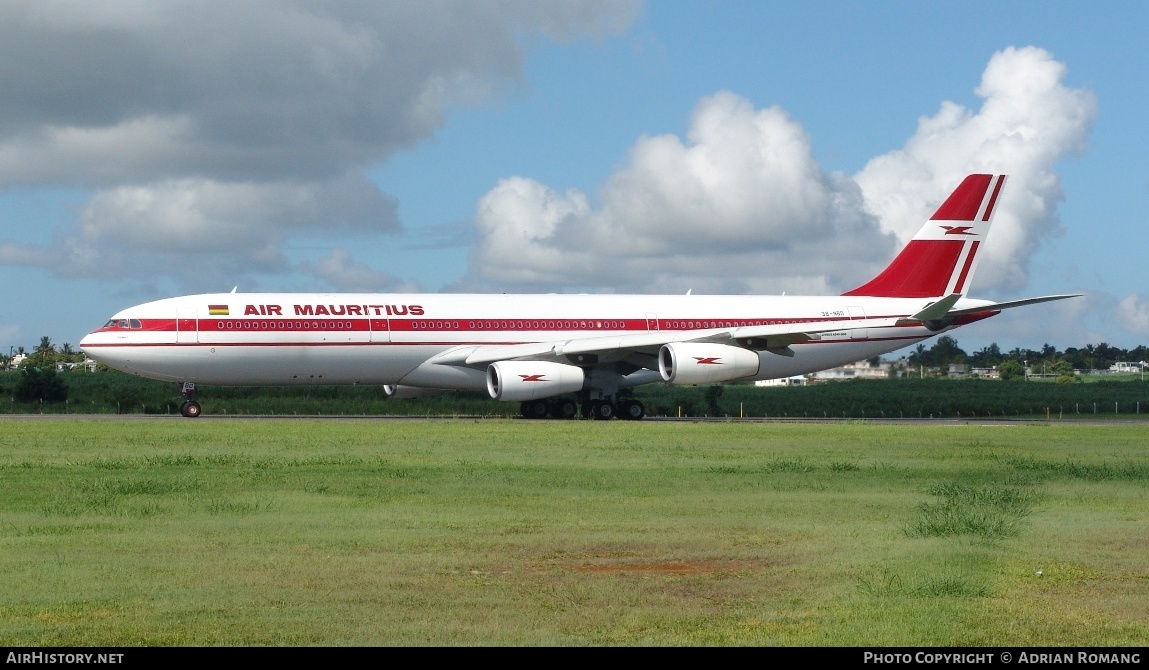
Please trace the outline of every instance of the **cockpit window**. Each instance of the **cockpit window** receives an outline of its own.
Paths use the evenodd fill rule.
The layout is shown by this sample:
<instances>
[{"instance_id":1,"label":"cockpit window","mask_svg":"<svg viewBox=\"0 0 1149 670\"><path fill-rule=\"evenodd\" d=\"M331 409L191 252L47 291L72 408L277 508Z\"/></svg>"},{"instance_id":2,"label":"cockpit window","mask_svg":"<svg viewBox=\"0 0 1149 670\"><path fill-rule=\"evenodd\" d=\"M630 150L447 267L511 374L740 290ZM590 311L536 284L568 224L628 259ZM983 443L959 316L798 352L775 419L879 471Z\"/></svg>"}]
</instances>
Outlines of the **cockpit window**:
<instances>
[{"instance_id":1,"label":"cockpit window","mask_svg":"<svg viewBox=\"0 0 1149 670\"><path fill-rule=\"evenodd\" d=\"M139 320L131 320L135 323L129 327L129 321L126 319L111 319L103 325L106 328L130 328L128 327L140 328Z\"/></svg>"},{"instance_id":2,"label":"cockpit window","mask_svg":"<svg viewBox=\"0 0 1149 670\"><path fill-rule=\"evenodd\" d=\"M129 324L130 324L130 328L135 329L141 329L141 322L137 319L130 319Z\"/></svg>"}]
</instances>

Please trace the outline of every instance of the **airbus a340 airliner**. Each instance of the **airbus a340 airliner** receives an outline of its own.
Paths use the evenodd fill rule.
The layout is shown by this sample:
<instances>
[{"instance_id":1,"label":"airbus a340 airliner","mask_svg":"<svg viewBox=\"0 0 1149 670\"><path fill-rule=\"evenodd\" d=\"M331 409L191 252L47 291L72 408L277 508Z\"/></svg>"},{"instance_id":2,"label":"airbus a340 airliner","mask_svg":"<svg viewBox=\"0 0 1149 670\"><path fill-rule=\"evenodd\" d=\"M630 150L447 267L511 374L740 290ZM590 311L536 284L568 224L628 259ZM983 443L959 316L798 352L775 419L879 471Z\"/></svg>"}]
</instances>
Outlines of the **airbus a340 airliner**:
<instances>
[{"instance_id":1,"label":"airbus a340 airliner","mask_svg":"<svg viewBox=\"0 0 1149 670\"><path fill-rule=\"evenodd\" d=\"M495 399L520 403L524 418L573 418L579 413L597 419L642 419L646 411L638 400L620 398L619 391L647 383L696 384L779 378L821 370L887 353L1013 307L1072 297L1062 294L999 303L965 297L1005 182L1005 175L972 174L965 179L886 269L865 284L839 296L569 295L331 294L206 294L158 300L123 310L81 340L80 348L89 356L116 369L149 378L177 382L184 399L180 413L195 418L202 410L193 397L198 385L376 384L398 397L451 389L486 391Z\"/></svg>"}]
</instances>

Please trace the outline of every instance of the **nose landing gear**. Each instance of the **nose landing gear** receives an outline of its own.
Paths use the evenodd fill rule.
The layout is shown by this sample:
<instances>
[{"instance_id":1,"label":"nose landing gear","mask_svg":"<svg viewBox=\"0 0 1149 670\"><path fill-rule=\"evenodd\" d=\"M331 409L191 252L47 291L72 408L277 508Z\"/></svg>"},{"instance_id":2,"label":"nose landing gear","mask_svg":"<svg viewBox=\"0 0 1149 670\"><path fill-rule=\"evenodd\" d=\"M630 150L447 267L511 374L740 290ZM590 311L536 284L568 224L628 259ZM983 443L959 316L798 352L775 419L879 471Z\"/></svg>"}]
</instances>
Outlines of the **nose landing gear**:
<instances>
[{"instance_id":1,"label":"nose landing gear","mask_svg":"<svg viewBox=\"0 0 1149 670\"><path fill-rule=\"evenodd\" d=\"M192 399L196 391L195 382L183 382L180 386L180 391L185 401L180 405L180 414L185 417L192 418L200 417L201 412L201 408L198 402Z\"/></svg>"}]
</instances>

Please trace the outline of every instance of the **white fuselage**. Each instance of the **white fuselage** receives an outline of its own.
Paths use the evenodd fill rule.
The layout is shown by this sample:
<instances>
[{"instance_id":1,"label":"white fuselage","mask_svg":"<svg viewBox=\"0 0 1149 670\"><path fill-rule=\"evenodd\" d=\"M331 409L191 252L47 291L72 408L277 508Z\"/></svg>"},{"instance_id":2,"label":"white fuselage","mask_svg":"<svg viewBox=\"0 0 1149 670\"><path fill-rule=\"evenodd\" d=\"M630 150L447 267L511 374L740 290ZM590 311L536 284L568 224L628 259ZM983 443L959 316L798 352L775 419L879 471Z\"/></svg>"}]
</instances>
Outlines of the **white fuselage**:
<instances>
[{"instance_id":1,"label":"white fuselage","mask_svg":"<svg viewBox=\"0 0 1149 670\"><path fill-rule=\"evenodd\" d=\"M484 390L486 385L483 369L427 364L433 358L461 346L523 344L646 333L789 323L805 323L909 316L924 307L922 299L829 296L825 297L661 295L263 294L224 294L186 296L150 302L118 312L107 324L83 338L80 348L97 361L127 372L154 379L214 385L395 384L433 388ZM919 324L894 327L846 330L793 344L793 357L760 351L761 367L751 379L779 378L818 371L893 351L937 334ZM657 375L637 374L622 386L658 381ZM989 313L959 320L955 326L986 317Z\"/></svg>"}]
</instances>

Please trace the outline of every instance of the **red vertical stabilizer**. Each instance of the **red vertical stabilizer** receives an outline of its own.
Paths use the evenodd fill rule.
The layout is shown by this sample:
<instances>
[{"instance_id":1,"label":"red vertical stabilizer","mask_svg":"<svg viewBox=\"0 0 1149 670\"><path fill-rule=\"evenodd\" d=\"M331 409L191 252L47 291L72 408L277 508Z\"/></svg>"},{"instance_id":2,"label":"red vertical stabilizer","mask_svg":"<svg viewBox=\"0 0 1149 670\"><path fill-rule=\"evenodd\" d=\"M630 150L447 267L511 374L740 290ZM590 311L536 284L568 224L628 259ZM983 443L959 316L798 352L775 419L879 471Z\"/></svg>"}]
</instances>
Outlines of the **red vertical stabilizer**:
<instances>
[{"instance_id":1,"label":"red vertical stabilizer","mask_svg":"<svg viewBox=\"0 0 1149 670\"><path fill-rule=\"evenodd\" d=\"M847 296L863 296L920 298L938 297L955 293L965 295L971 282L979 249L987 233L1006 175L974 174L967 176L887 268L867 283L843 294Z\"/></svg>"}]
</instances>

